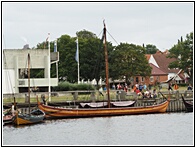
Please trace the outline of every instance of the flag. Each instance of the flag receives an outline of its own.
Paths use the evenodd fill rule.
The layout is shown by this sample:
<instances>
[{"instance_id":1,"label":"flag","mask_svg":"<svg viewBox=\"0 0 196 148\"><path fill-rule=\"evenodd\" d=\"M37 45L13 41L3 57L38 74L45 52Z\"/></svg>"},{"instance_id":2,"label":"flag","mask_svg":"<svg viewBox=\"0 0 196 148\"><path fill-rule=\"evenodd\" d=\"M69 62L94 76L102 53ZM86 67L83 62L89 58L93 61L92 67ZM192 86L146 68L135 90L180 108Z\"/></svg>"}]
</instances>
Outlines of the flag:
<instances>
[{"instance_id":1,"label":"flag","mask_svg":"<svg viewBox=\"0 0 196 148\"><path fill-rule=\"evenodd\" d=\"M54 52L57 52L57 41L55 41L54 44Z\"/></svg>"},{"instance_id":2,"label":"flag","mask_svg":"<svg viewBox=\"0 0 196 148\"><path fill-rule=\"evenodd\" d=\"M75 42L76 42L77 46L77 48L75 56L75 59L78 63L79 61L79 57L78 53L79 55L78 46L78 37Z\"/></svg>"}]
</instances>

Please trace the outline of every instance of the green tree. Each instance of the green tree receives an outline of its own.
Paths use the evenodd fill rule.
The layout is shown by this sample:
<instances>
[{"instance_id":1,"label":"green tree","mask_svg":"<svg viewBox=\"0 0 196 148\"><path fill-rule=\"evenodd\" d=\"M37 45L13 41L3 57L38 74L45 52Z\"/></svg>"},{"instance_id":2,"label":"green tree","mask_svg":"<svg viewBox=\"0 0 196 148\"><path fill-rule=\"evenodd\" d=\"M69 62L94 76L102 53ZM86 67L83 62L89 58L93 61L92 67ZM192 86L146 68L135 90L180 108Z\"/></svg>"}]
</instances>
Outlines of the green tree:
<instances>
[{"instance_id":1,"label":"green tree","mask_svg":"<svg viewBox=\"0 0 196 148\"><path fill-rule=\"evenodd\" d=\"M103 62L102 64L103 56L101 50L101 48L100 39L96 38L83 39L81 38L79 43L80 49L80 67L81 77L85 80L89 80L87 79L93 80L94 78L98 81L100 78L100 74L103 68Z\"/></svg>"},{"instance_id":2,"label":"green tree","mask_svg":"<svg viewBox=\"0 0 196 148\"><path fill-rule=\"evenodd\" d=\"M125 43L120 43L113 52L112 54L111 71L111 75L113 79L119 79L125 78L125 79L127 83L129 82L129 78L133 76L139 76L137 75L144 76L150 76L151 72L151 68L149 65L147 60L145 56L145 49L142 47L137 45Z\"/></svg>"},{"instance_id":3,"label":"green tree","mask_svg":"<svg viewBox=\"0 0 196 148\"><path fill-rule=\"evenodd\" d=\"M77 62L75 61L76 45L76 37L71 37L68 35L62 35L58 40L57 47L58 45L59 57L59 77L67 78L65 79L69 82L75 83L76 81L77 83Z\"/></svg>"},{"instance_id":4,"label":"green tree","mask_svg":"<svg viewBox=\"0 0 196 148\"><path fill-rule=\"evenodd\" d=\"M158 50L156 46L151 44L147 44L145 48L146 52L146 54L155 54Z\"/></svg>"},{"instance_id":5,"label":"green tree","mask_svg":"<svg viewBox=\"0 0 196 148\"><path fill-rule=\"evenodd\" d=\"M189 80L190 83L194 82L193 81L193 32L190 32L192 33L186 35L186 38L183 42L183 38L181 36L181 40L178 40L178 43L172 47L169 51L170 53L168 57L170 58L174 58L179 59L175 61L171 63L170 62L169 68L177 68L181 69L186 73L187 73L190 79Z\"/></svg>"},{"instance_id":6,"label":"green tree","mask_svg":"<svg viewBox=\"0 0 196 148\"><path fill-rule=\"evenodd\" d=\"M76 33L77 37L85 39L86 37L86 39L93 38L97 38L96 34L93 33L84 29L85 30L80 31Z\"/></svg>"}]
</instances>

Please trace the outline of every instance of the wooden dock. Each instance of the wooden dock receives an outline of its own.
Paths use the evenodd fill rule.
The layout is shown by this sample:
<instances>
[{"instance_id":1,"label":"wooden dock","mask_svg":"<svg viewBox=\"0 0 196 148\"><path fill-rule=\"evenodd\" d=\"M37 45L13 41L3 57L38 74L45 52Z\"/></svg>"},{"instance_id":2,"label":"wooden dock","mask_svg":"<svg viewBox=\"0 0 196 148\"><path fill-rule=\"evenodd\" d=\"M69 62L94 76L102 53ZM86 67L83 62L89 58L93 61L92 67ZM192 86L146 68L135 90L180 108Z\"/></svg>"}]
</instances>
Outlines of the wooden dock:
<instances>
[{"instance_id":1,"label":"wooden dock","mask_svg":"<svg viewBox=\"0 0 196 148\"><path fill-rule=\"evenodd\" d=\"M167 109L167 112L182 112L186 111L186 109L182 100L181 95L182 94L187 101L193 101L193 91L174 91L170 92L166 91L161 93L164 94L167 98L170 94L170 101L169 105ZM129 93L125 93L123 90L121 93L117 93L116 97L114 98L110 98L114 101L115 101L135 100L136 101L135 106L135 107L140 106L147 106L155 104L158 104L164 101L164 98L159 94L157 98L153 99L153 98L148 99L146 98L144 99L138 96L134 93L128 92ZM73 106L77 107L81 102L89 102L89 100L79 101L75 98L74 97L78 96L78 92L70 92L74 99L70 101L58 102L48 102L48 105L52 105L68 107ZM21 112L26 112L28 111L27 106L28 108L28 103L18 103L17 105L19 109L20 107ZM92 93L90 96L89 94L90 100L92 100L98 102L100 101L96 101L96 96L92 94L94 93L93 92L89 92ZM6 107L11 107L12 104L10 103L8 103L3 105ZM36 106L36 103L31 103L31 106L32 108ZM60 95L59 93L58 95ZM105 99L107 99L106 97Z\"/></svg>"}]
</instances>

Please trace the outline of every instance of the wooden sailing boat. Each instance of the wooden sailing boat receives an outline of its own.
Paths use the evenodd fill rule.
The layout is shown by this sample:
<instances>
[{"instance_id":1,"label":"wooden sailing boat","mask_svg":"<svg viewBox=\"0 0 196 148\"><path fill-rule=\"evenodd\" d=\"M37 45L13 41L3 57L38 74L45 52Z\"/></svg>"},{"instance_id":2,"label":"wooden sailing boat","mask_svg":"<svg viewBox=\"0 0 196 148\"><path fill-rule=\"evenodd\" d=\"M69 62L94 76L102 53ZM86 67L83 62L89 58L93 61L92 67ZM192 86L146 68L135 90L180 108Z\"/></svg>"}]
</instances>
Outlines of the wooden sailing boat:
<instances>
[{"instance_id":1,"label":"wooden sailing boat","mask_svg":"<svg viewBox=\"0 0 196 148\"><path fill-rule=\"evenodd\" d=\"M186 108L187 112L193 112L193 103L191 102L187 102L181 94L182 100Z\"/></svg>"},{"instance_id":2,"label":"wooden sailing boat","mask_svg":"<svg viewBox=\"0 0 196 148\"><path fill-rule=\"evenodd\" d=\"M13 123L17 125L27 124L31 124L40 122L44 120L45 114L42 110L38 109L39 108L32 110L34 111L31 111L30 106L30 54L28 54L28 92L29 100L28 98L29 104L29 112L30 113L26 114L19 113L17 110L16 114L15 119L14 117Z\"/></svg>"},{"instance_id":3,"label":"wooden sailing boat","mask_svg":"<svg viewBox=\"0 0 196 148\"><path fill-rule=\"evenodd\" d=\"M11 110L12 109L5 109L7 110L3 110L3 125L12 123L13 120L15 115Z\"/></svg>"},{"instance_id":4,"label":"wooden sailing boat","mask_svg":"<svg viewBox=\"0 0 196 148\"><path fill-rule=\"evenodd\" d=\"M102 105L95 103L96 104L88 103L82 105L85 106L87 105L91 107L92 108L62 108L51 106L45 105L38 100L38 106L41 110L45 112L46 115L44 116L47 118L65 118L82 117L86 117L105 116L126 115L138 114L157 113L161 113L166 112L169 102L170 99L165 99L167 100L162 103L157 105L148 106L136 107L131 107L128 105L122 105L125 103L119 104L120 103L114 104L113 102L110 102L109 81L108 62L108 54L106 44L106 27L104 22L104 31L103 29L104 37L104 46L105 58L106 76L106 80L107 94L108 102L107 102L104 104L103 102ZM112 104L114 105L119 107L112 107L111 103ZM107 108L105 108L105 105L107 105Z\"/></svg>"},{"instance_id":5,"label":"wooden sailing boat","mask_svg":"<svg viewBox=\"0 0 196 148\"><path fill-rule=\"evenodd\" d=\"M15 96L14 99L14 103L11 108L7 109L4 109L3 112L3 125L10 124L12 123L15 117L16 111L16 105Z\"/></svg>"}]
</instances>

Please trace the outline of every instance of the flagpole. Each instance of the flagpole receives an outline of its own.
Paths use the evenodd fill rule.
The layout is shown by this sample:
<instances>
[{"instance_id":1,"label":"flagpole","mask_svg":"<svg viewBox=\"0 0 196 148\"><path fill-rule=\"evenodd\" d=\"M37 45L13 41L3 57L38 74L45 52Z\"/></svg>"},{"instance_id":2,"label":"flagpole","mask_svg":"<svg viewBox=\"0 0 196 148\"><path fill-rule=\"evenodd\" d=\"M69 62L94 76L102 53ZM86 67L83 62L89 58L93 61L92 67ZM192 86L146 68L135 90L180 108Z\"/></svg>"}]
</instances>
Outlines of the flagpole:
<instances>
[{"instance_id":1,"label":"flagpole","mask_svg":"<svg viewBox=\"0 0 196 148\"><path fill-rule=\"evenodd\" d=\"M49 101L51 101L50 92L51 92L50 83L50 65L51 67L50 62L50 33L48 33L48 57L49 55L48 60L48 94L49 92L48 97Z\"/></svg>"},{"instance_id":2,"label":"flagpole","mask_svg":"<svg viewBox=\"0 0 196 148\"><path fill-rule=\"evenodd\" d=\"M78 60L78 85L80 82L80 78L79 65L79 49L78 40L78 36L77 38L77 54L78 58L77 56Z\"/></svg>"}]
</instances>

